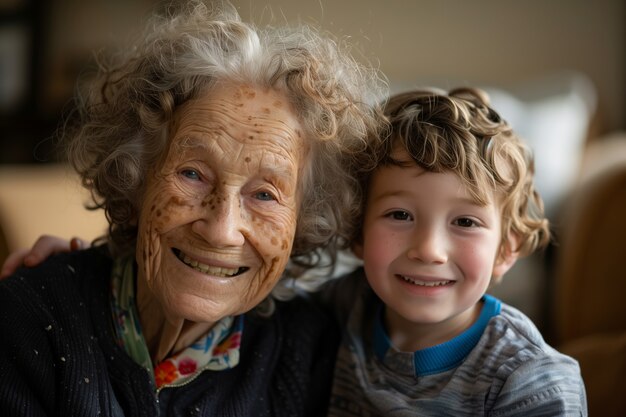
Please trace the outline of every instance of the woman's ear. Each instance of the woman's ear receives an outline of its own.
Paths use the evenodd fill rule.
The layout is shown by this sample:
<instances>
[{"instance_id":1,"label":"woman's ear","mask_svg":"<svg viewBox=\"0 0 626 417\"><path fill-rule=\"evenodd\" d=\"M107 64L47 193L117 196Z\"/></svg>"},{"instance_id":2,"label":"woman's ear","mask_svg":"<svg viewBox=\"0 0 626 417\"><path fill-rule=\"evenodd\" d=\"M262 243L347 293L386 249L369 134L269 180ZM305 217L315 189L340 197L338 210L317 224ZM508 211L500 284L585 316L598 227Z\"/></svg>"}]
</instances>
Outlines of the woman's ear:
<instances>
[{"instance_id":1,"label":"woman's ear","mask_svg":"<svg viewBox=\"0 0 626 417\"><path fill-rule=\"evenodd\" d=\"M507 241L503 243L500 252L495 261L492 273L492 278L499 279L515 264L519 256L518 245L519 240L517 236L509 234Z\"/></svg>"}]
</instances>

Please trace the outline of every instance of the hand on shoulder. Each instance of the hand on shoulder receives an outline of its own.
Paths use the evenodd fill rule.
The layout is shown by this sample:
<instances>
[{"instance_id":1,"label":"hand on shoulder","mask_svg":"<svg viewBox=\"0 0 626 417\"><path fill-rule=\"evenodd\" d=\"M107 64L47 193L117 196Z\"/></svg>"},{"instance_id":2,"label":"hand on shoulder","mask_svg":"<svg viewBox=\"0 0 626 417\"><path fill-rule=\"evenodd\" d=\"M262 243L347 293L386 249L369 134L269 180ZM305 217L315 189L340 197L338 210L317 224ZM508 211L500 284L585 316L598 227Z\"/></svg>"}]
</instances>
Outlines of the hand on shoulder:
<instances>
[{"instance_id":1,"label":"hand on shoulder","mask_svg":"<svg viewBox=\"0 0 626 417\"><path fill-rule=\"evenodd\" d=\"M69 240L55 236L47 235L41 235L31 248L19 249L9 254L0 269L0 279L3 279L14 273L20 266L33 267L38 265L50 256L62 252L68 252L84 248L88 245L83 239L75 237Z\"/></svg>"}]
</instances>

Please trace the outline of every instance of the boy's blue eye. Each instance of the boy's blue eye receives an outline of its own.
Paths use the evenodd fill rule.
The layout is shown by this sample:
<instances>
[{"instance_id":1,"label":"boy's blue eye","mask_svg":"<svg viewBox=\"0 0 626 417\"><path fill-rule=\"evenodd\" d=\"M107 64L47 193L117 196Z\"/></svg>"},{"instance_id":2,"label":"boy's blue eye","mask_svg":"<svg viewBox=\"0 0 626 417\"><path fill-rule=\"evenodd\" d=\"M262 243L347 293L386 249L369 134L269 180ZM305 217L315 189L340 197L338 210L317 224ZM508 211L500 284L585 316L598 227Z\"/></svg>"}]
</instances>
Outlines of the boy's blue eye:
<instances>
[{"instance_id":1,"label":"boy's blue eye","mask_svg":"<svg viewBox=\"0 0 626 417\"><path fill-rule=\"evenodd\" d=\"M275 200L274 196L271 193L263 191L261 192L256 193L255 197L260 200L265 201L271 201Z\"/></svg>"},{"instance_id":2,"label":"boy's blue eye","mask_svg":"<svg viewBox=\"0 0 626 417\"><path fill-rule=\"evenodd\" d=\"M199 180L200 178L198 172L192 169L186 169L182 171L181 174L186 177L193 180Z\"/></svg>"}]
</instances>

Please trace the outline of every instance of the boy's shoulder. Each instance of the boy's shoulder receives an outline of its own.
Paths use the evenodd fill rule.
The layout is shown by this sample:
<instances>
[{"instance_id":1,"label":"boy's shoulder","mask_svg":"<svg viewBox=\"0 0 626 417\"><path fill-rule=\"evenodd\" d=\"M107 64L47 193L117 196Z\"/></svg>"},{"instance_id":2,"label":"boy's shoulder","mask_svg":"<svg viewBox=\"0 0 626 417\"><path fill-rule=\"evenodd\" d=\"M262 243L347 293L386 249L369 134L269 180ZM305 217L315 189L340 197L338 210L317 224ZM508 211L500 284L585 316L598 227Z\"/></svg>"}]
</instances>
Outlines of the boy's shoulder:
<instances>
[{"instance_id":1,"label":"boy's shoulder","mask_svg":"<svg viewBox=\"0 0 626 417\"><path fill-rule=\"evenodd\" d=\"M518 309L504 302L500 302L501 307L499 315L495 316L486 331L494 332L492 336L496 339L508 342L509 336L523 344L533 345L542 348L547 345L541 333L531 319Z\"/></svg>"},{"instance_id":2,"label":"boy's shoulder","mask_svg":"<svg viewBox=\"0 0 626 417\"><path fill-rule=\"evenodd\" d=\"M476 376L482 375L478 378L490 381L485 399L489 409L501 411L518 407L529 410L549 409L556 413L550 415L577 415L582 410L586 410L586 399L584 386L577 361L553 348L546 342L533 322L519 310L502 302L500 313L491 319L478 344L454 373L458 377L464 374ZM566 413L558 413L556 409L568 409Z\"/></svg>"},{"instance_id":3,"label":"boy's shoulder","mask_svg":"<svg viewBox=\"0 0 626 417\"><path fill-rule=\"evenodd\" d=\"M482 357L499 357L502 362L524 362L541 357L552 357L560 361L576 363L574 360L560 353L546 342L541 333L531 319L518 309L505 303L501 303L501 312L490 320L477 347L479 351L483 350Z\"/></svg>"},{"instance_id":4,"label":"boy's shoulder","mask_svg":"<svg viewBox=\"0 0 626 417\"><path fill-rule=\"evenodd\" d=\"M580 379L580 369L576 360L558 351L547 343L533 322L523 312L502 302L500 314L491 319L478 344L467 361L481 364L482 369L509 384L513 383L515 375L524 375L525 379L559 380L566 375L572 376L572 381Z\"/></svg>"}]
</instances>

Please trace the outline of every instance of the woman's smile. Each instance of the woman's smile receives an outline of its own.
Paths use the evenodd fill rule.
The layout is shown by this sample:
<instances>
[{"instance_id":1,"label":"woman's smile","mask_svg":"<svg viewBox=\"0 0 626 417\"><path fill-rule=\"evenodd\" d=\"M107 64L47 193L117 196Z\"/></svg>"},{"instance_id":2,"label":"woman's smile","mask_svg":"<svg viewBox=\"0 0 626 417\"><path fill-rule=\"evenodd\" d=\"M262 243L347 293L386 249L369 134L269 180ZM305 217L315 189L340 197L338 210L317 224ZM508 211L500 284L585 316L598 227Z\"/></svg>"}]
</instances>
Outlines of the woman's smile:
<instances>
[{"instance_id":1,"label":"woman's smile","mask_svg":"<svg viewBox=\"0 0 626 417\"><path fill-rule=\"evenodd\" d=\"M244 266L236 267L227 267L215 265L211 263L205 263L177 249L172 249L173 253L186 265L198 271L208 275L224 278L237 276L249 270L249 268Z\"/></svg>"}]
</instances>

